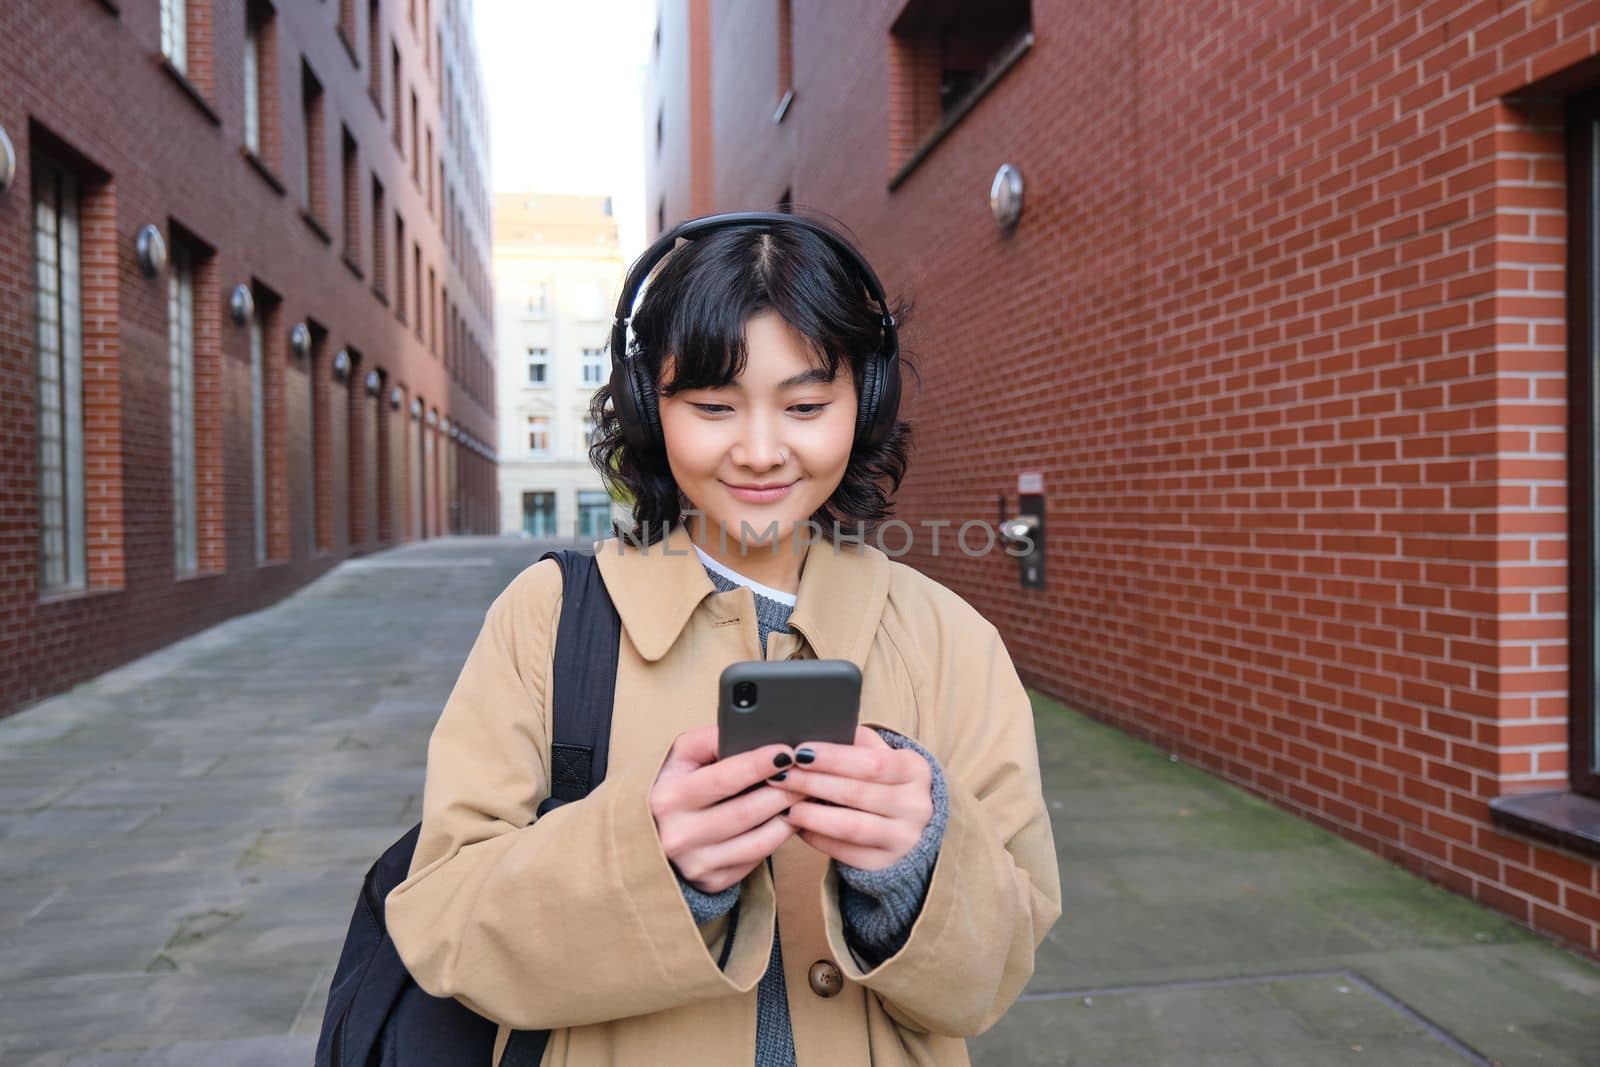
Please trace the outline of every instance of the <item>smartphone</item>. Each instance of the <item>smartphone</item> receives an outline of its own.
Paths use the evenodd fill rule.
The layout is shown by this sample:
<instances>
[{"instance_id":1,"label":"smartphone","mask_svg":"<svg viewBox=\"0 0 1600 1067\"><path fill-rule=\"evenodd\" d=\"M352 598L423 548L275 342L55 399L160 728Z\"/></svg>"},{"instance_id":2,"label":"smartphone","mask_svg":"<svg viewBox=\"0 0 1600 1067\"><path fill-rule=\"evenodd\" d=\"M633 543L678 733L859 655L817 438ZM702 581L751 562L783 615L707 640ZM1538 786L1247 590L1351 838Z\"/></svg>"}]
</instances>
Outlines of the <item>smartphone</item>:
<instances>
[{"instance_id":1,"label":"smartphone","mask_svg":"<svg viewBox=\"0 0 1600 1067\"><path fill-rule=\"evenodd\" d=\"M732 663L721 673L718 711L719 759L776 742L794 746L810 740L853 745L858 720L861 685L860 669L851 661L842 659L797 659L793 660L751 660Z\"/></svg>"}]
</instances>

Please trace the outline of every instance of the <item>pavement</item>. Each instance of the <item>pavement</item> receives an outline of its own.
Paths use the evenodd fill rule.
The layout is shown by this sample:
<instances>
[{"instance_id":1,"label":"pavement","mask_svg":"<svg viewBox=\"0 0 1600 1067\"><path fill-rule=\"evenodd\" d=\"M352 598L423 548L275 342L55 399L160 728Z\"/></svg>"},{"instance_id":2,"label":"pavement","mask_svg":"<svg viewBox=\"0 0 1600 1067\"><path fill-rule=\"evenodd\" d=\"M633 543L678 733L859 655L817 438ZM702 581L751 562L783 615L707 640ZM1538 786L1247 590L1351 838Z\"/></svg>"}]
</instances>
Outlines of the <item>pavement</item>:
<instances>
[{"instance_id":1,"label":"pavement","mask_svg":"<svg viewBox=\"0 0 1600 1067\"><path fill-rule=\"evenodd\" d=\"M309 1066L334 965L362 876L374 857L419 818L427 738L493 597L547 545L522 539L478 537L436 540L346 562L275 606L225 622L0 721L0 1065L96 1067ZM1255 1065L1600 1065L1600 967L1153 748L1036 694L1036 724L1062 873L1065 912L1042 946L1028 991L993 1030L969 1042L977 1066L1248 1067Z\"/></svg>"}]
</instances>

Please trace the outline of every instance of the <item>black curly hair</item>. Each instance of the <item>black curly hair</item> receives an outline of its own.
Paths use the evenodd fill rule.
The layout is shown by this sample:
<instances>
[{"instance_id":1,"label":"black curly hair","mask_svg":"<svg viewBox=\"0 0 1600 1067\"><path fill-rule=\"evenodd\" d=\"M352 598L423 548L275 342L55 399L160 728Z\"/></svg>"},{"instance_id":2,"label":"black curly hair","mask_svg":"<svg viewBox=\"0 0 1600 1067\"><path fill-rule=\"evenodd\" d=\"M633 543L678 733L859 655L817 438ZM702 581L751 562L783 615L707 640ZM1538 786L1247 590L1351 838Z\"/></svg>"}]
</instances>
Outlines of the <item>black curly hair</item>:
<instances>
[{"instance_id":1,"label":"black curly hair","mask_svg":"<svg viewBox=\"0 0 1600 1067\"><path fill-rule=\"evenodd\" d=\"M777 223L717 230L690 241L667 255L653 270L631 319L630 355L648 369L659 395L729 385L742 373L747 356L744 333L747 320L769 308L809 340L815 364L834 377L847 359L859 399L864 363L881 345L880 313L855 269L822 237L804 227ZM625 442L609 382L595 392L588 408L597 435L588 454L612 495L631 506L632 530L613 523L613 533L643 546L663 539L684 520L685 499L670 471L664 447L640 453ZM907 467L912 435L910 423L898 420L875 448L853 447L843 479L825 503L811 516L831 542L840 532L837 526L863 531L892 514L890 495L899 487ZM907 321L913 305L885 295L900 330ZM839 225L826 223L807 211L805 217L845 240ZM663 359L673 353L673 379L662 386ZM917 373L907 356L901 332L900 363Z\"/></svg>"}]
</instances>

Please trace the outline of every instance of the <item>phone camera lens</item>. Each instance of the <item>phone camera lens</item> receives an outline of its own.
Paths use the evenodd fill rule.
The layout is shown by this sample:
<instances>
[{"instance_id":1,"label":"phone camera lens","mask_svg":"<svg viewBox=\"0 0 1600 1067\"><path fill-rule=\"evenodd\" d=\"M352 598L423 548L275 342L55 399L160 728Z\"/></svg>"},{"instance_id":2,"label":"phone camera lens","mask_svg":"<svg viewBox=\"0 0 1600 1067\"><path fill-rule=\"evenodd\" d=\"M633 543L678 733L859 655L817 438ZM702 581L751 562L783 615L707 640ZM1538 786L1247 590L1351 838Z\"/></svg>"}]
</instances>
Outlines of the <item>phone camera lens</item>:
<instances>
[{"instance_id":1,"label":"phone camera lens","mask_svg":"<svg viewBox=\"0 0 1600 1067\"><path fill-rule=\"evenodd\" d=\"M737 683L733 689L733 701L735 706L741 708L748 708L754 706L756 699L756 685L752 682L747 681Z\"/></svg>"}]
</instances>

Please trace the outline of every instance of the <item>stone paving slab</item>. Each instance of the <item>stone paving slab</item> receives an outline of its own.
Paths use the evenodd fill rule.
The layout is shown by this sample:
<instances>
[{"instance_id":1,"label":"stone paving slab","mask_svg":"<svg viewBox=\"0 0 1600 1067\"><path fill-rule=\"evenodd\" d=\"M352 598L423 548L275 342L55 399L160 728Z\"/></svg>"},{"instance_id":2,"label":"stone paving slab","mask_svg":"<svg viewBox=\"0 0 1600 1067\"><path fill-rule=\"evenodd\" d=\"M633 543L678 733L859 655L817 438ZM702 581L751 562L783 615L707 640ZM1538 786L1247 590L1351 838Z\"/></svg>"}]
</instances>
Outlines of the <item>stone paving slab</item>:
<instances>
[{"instance_id":1,"label":"stone paving slab","mask_svg":"<svg viewBox=\"0 0 1600 1067\"><path fill-rule=\"evenodd\" d=\"M449 538L346 563L273 607L213 627L0 722L0 1065L125 1067L309 1065L333 968L363 874L377 854L419 818L427 739L493 597L548 545L512 539ZM1055 702L1038 698L1035 717L1064 883L1065 914L1042 947L1029 992L993 1030L971 1042L974 1063L1119 1065L1600 1064L1600 969L1335 837Z\"/></svg>"}]
</instances>

